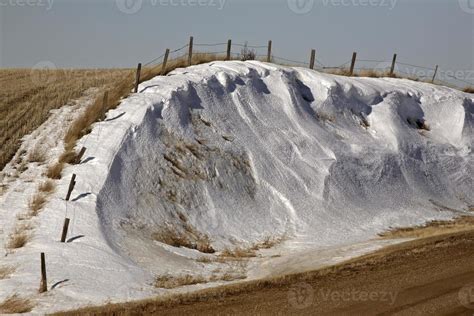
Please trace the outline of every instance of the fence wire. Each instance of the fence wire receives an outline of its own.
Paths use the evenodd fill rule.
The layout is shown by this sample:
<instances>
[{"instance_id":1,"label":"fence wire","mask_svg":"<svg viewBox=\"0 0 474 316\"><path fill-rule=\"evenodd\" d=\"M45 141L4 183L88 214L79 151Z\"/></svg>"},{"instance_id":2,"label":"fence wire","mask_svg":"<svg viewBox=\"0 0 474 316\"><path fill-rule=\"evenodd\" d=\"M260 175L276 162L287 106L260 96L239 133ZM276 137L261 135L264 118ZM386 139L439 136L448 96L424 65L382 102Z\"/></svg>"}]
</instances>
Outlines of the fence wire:
<instances>
[{"instance_id":1,"label":"fence wire","mask_svg":"<svg viewBox=\"0 0 474 316\"><path fill-rule=\"evenodd\" d=\"M268 54L266 50L265 52L258 51L262 49L268 50L268 45L254 45L246 43L237 43L231 42L231 48L230 55L231 59L244 59L244 50L247 49L255 54L255 59L267 61ZM397 73L410 78L416 78L420 80L432 79L434 73L437 69L421 65L417 65L403 61L397 60L395 66L403 66L410 67L414 72L412 73L398 69L401 67L395 67L395 74ZM362 58L364 59L356 59L356 66L353 70L362 71L386 71L391 68L392 60L383 60ZM227 46L228 42L219 42L217 43L194 43L192 47L201 48L193 51L193 55L204 54L223 56L227 56L227 50L216 49L221 46ZM289 66L309 67L310 63L308 56L308 61L297 60L276 55L271 52L271 61ZM316 58L314 68L318 70L347 70L353 60L349 60L337 66L326 65L320 60ZM169 61L186 58L188 55L189 44L186 44L176 49L170 50L168 60ZM464 78L460 78L454 75L450 75L438 67L438 71L448 78L468 86L474 85L474 82L469 81ZM145 63L143 67L157 66L162 64L165 53ZM430 74L424 74L416 73L415 69L420 69L430 71ZM364 64L381 64L374 67L369 67ZM436 82L446 82L442 80L434 78ZM235 52L235 48L240 48L241 52Z\"/></svg>"}]
</instances>

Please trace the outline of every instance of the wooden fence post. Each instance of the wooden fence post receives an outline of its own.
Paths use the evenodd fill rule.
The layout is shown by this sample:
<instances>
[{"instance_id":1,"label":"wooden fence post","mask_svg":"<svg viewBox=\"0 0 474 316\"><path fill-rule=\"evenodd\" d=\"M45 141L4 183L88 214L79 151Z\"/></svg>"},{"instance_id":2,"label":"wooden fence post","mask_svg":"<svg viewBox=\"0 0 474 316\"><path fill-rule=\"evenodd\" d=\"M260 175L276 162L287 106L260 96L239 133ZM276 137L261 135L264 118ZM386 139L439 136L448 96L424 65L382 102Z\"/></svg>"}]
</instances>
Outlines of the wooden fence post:
<instances>
[{"instance_id":1,"label":"wooden fence post","mask_svg":"<svg viewBox=\"0 0 474 316\"><path fill-rule=\"evenodd\" d=\"M41 279L39 293L42 293L47 291L47 278L46 271L45 254L43 253L41 253Z\"/></svg>"},{"instance_id":2,"label":"wooden fence post","mask_svg":"<svg viewBox=\"0 0 474 316\"><path fill-rule=\"evenodd\" d=\"M271 62L272 46L272 40L269 40L268 45L267 61L267 62Z\"/></svg>"},{"instance_id":3,"label":"wooden fence post","mask_svg":"<svg viewBox=\"0 0 474 316\"><path fill-rule=\"evenodd\" d=\"M191 36L190 39L189 44L188 61L188 65L191 66L192 64L193 45L193 36Z\"/></svg>"},{"instance_id":4,"label":"wooden fence post","mask_svg":"<svg viewBox=\"0 0 474 316\"><path fill-rule=\"evenodd\" d=\"M391 66L389 75L392 76L393 76L396 63L397 54L395 53L393 56L393 58Z\"/></svg>"},{"instance_id":5,"label":"wooden fence post","mask_svg":"<svg viewBox=\"0 0 474 316\"><path fill-rule=\"evenodd\" d=\"M165 75L166 73L166 68L169 55L170 49L166 49L165 54L163 61L161 73L161 75Z\"/></svg>"},{"instance_id":6,"label":"wooden fence post","mask_svg":"<svg viewBox=\"0 0 474 316\"><path fill-rule=\"evenodd\" d=\"M352 77L354 69L356 60L357 53L355 52L353 52L351 63L350 70L350 74Z\"/></svg>"},{"instance_id":7,"label":"wooden fence post","mask_svg":"<svg viewBox=\"0 0 474 316\"><path fill-rule=\"evenodd\" d=\"M82 147L80 151L77 156L76 155L75 162L76 164L80 163L81 160L86 150L86 147Z\"/></svg>"},{"instance_id":8,"label":"wooden fence post","mask_svg":"<svg viewBox=\"0 0 474 316\"><path fill-rule=\"evenodd\" d=\"M432 81L430 82L434 83L436 75L437 75L438 67L438 65L436 65L433 77L432 76Z\"/></svg>"},{"instance_id":9,"label":"wooden fence post","mask_svg":"<svg viewBox=\"0 0 474 316\"><path fill-rule=\"evenodd\" d=\"M69 201L70 197L76 183L75 178L76 178L76 174L73 174L71 178L68 190L66 197L66 201Z\"/></svg>"},{"instance_id":10,"label":"wooden fence post","mask_svg":"<svg viewBox=\"0 0 474 316\"><path fill-rule=\"evenodd\" d=\"M61 238L61 242L64 243L66 240L68 229L70 221L70 219L69 218L65 218L65 219L62 232Z\"/></svg>"},{"instance_id":11,"label":"wooden fence post","mask_svg":"<svg viewBox=\"0 0 474 316\"><path fill-rule=\"evenodd\" d=\"M135 88L134 92L137 93L138 91L138 87L140 79L141 69L142 66L140 62L137 67L136 77Z\"/></svg>"},{"instance_id":12,"label":"wooden fence post","mask_svg":"<svg viewBox=\"0 0 474 316\"><path fill-rule=\"evenodd\" d=\"M312 49L311 52L310 63L309 67L310 69L314 69L315 59L315 49Z\"/></svg>"},{"instance_id":13,"label":"wooden fence post","mask_svg":"<svg viewBox=\"0 0 474 316\"><path fill-rule=\"evenodd\" d=\"M231 41L229 38L227 45L227 51L226 60L231 60Z\"/></svg>"}]
</instances>

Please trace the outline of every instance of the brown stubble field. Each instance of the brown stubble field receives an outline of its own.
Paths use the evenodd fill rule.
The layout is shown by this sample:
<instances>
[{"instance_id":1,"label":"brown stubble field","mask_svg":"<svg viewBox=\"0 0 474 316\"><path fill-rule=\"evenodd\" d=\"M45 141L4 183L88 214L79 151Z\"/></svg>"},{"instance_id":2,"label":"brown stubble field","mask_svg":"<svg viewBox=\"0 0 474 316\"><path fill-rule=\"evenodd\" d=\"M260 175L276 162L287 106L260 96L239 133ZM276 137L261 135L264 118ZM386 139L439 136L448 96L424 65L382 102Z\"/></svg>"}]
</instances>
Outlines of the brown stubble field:
<instances>
[{"instance_id":1,"label":"brown stubble field","mask_svg":"<svg viewBox=\"0 0 474 316\"><path fill-rule=\"evenodd\" d=\"M48 118L50 110L59 108L71 101L82 96L85 91L95 86L101 90L111 87L131 71L126 69L70 69L43 70L21 69L0 69L0 171L9 162L19 147L22 137L32 132Z\"/></svg>"}]
</instances>

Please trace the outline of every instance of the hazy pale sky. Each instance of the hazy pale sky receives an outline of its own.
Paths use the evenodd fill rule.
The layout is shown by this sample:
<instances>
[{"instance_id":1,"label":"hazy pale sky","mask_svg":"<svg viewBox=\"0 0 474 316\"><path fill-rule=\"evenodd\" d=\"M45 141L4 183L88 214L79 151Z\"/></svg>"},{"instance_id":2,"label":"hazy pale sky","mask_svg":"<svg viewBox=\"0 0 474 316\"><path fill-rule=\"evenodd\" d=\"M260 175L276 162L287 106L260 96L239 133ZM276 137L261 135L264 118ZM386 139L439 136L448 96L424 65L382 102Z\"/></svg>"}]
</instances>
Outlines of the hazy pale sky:
<instances>
[{"instance_id":1,"label":"hazy pale sky","mask_svg":"<svg viewBox=\"0 0 474 316\"><path fill-rule=\"evenodd\" d=\"M33 67L37 65L48 64L57 67L135 67L138 62L146 62L162 54L166 48L177 48L186 44L190 35L194 36L196 43L221 43L230 38L236 43L248 42L255 45L265 45L269 39L273 39L273 53L278 56L307 62L311 48L316 49L318 60L325 65L339 65L349 60L353 51L358 51L358 59L389 61L396 51L399 61L431 68L439 63L441 73L454 74L474 84L474 0L253 0L60 0L0 0L0 67ZM200 47L212 50L225 51L225 45L218 47ZM266 53L264 48L259 53ZM235 52L241 51L236 47Z\"/></svg>"}]
</instances>

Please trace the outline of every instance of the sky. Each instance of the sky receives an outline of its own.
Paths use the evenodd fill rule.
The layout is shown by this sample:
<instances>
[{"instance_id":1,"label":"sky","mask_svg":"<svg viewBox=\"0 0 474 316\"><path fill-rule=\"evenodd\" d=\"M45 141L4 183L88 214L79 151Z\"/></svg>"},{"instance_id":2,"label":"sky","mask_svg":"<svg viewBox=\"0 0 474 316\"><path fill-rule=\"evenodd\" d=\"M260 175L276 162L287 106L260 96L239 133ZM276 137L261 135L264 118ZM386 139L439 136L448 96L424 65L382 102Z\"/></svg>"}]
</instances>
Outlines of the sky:
<instances>
[{"instance_id":1,"label":"sky","mask_svg":"<svg viewBox=\"0 0 474 316\"><path fill-rule=\"evenodd\" d=\"M33 67L82 68L135 67L138 62L145 63L163 54L166 48L174 49L185 45L192 34L196 44L209 43L223 43L230 39L235 43L265 46L270 39L273 43L273 55L307 63L311 49L315 49L317 61L326 66L338 66L350 60L353 51L357 52L357 60L374 60L370 62L358 62L357 66L387 67L394 53L398 54L397 60L402 63L420 65L430 69L416 68L416 74L431 76L432 68L439 64L439 75L442 80L454 76L474 84L474 0L94 0L0 0L0 68L29 68ZM213 47L200 46L195 48L213 51L225 51L225 45ZM400 63L400 69L406 72L415 71ZM258 54L266 54L266 48L258 49ZM233 52L240 52L240 47L233 46Z\"/></svg>"}]
</instances>

